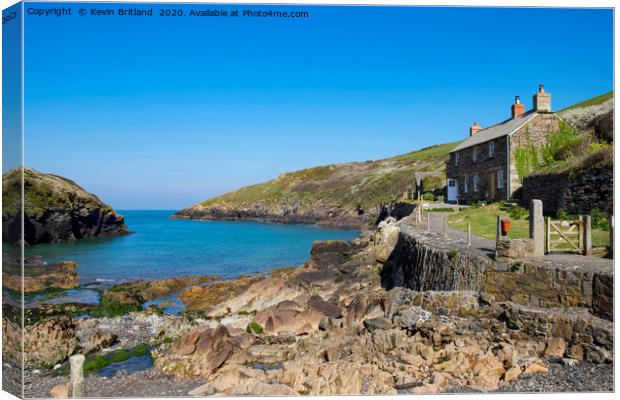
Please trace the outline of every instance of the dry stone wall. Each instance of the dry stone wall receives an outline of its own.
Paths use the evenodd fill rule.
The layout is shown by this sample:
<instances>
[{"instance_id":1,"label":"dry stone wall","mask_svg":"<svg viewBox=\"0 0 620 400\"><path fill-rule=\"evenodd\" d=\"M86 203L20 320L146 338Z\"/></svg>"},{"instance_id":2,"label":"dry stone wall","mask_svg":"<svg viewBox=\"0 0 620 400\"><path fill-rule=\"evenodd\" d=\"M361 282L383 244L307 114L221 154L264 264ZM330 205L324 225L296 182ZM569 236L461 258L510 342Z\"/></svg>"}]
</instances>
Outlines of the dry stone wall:
<instances>
[{"instance_id":1,"label":"dry stone wall","mask_svg":"<svg viewBox=\"0 0 620 400\"><path fill-rule=\"evenodd\" d=\"M543 201L544 212L555 214L562 209L571 214L587 214L594 208L610 213L613 209L613 165L611 158L587 168L577 171L555 174L535 175L524 178L520 203L525 206L529 204L532 199L539 199Z\"/></svg>"},{"instance_id":2,"label":"dry stone wall","mask_svg":"<svg viewBox=\"0 0 620 400\"><path fill-rule=\"evenodd\" d=\"M524 261L516 261L509 263L496 262L489 257L466 249L442 245L436 234L411 233L406 230L400 232L398 241L390 257L384 265L381 275L383 285L388 289L400 286L417 291L475 291L497 302L511 302L526 306L547 308L562 307L580 307L589 310L592 314L609 320L613 319L613 271L611 266L598 267L574 266L567 267L563 264L535 258Z\"/></svg>"}]
</instances>

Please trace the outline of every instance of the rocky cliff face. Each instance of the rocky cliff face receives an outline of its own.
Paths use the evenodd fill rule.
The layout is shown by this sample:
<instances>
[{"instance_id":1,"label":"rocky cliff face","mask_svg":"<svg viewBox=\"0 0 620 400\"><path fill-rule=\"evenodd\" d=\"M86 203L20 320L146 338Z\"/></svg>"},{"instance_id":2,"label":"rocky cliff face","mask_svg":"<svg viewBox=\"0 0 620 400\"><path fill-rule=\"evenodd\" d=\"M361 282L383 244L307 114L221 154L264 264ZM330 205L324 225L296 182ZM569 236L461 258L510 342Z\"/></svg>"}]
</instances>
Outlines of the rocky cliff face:
<instances>
[{"instance_id":1,"label":"rocky cliff face","mask_svg":"<svg viewBox=\"0 0 620 400\"><path fill-rule=\"evenodd\" d=\"M24 171L24 239L27 244L66 242L88 237L109 236L129 233L123 217L115 212L111 207L103 203L94 195L86 191L71 180L55 175L42 173L27 167ZM6 241L14 243L20 240L20 229L14 229L19 225L21 181L19 169L14 169L3 175L3 235Z\"/></svg>"},{"instance_id":2,"label":"rocky cliff face","mask_svg":"<svg viewBox=\"0 0 620 400\"><path fill-rule=\"evenodd\" d=\"M273 180L234 191L177 212L174 217L179 218L215 220L257 220L280 223L318 224L324 226L351 229L358 229L368 221L370 215L377 216L386 205L394 202L404 194L412 190L415 171L435 171L442 170L448 153L457 143L449 143L382 160L341 164L318 167L284 174Z\"/></svg>"}]
</instances>

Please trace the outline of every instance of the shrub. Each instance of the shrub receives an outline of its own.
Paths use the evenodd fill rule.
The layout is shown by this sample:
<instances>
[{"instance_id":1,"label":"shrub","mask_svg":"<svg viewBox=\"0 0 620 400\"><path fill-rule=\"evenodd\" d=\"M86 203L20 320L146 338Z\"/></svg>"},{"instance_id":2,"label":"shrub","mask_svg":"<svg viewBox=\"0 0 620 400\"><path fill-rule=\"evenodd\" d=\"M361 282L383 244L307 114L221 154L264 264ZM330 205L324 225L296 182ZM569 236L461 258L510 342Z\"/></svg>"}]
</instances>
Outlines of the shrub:
<instances>
[{"instance_id":1,"label":"shrub","mask_svg":"<svg viewBox=\"0 0 620 400\"><path fill-rule=\"evenodd\" d=\"M441 189L445 186L445 176L426 176L420 180L421 185L423 193L432 192Z\"/></svg>"},{"instance_id":2,"label":"shrub","mask_svg":"<svg viewBox=\"0 0 620 400\"><path fill-rule=\"evenodd\" d=\"M477 201L473 201L470 205L470 207L476 209L482 207L482 203L480 201L476 200Z\"/></svg>"},{"instance_id":3,"label":"shrub","mask_svg":"<svg viewBox=\"0 0 620 400\"><path fill-rule=\"evenodd\" d=\"M429 201L434 201L435 199L435 197L433 193L425 193L421 196L422 198L422 200Z\"/></svg>"},{"instance_id":4,"label":"shrub","mask_svg":"<svg viewBox=\"0 0 620 400\"><path fill-rule=\"evenodd\" d=\"M450 260L451 260L455 259L458 255L458 249L453 249L449 252L449 256Z\"/></svg>"},{"instance_id":5,"label":"shrub","mask_svg":"<svg viewBox=\"0 0 620 400\"><path fill-rule=\"evenodd\" d=\"M510 217L516 220L522 219L522 218L528 214L528 211L524 208L517 205L513 205L508 209L508 213Z\"/></svg>"},{"instance_id":6,"label":"shrub","mask_svg":"<svg viewBox=\"0 0 620 400\"><path fill-rule=\"evenodd\" d=\"M592 229L593 228L609 231L610 227L609 220L607 214L595 208L590 211Z\"/></svg>"}]
</instances>

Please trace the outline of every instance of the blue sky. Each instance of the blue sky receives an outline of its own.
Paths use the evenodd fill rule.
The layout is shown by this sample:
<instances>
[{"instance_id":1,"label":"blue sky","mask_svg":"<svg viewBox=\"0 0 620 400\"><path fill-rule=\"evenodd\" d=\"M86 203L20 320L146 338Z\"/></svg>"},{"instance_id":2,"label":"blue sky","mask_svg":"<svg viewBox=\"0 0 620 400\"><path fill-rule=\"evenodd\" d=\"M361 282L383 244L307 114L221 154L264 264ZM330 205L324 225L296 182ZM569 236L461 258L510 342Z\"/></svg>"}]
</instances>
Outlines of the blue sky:
<instances>
[{"instance_id":1,"label":"blue sky","mask_svg":"<svg viewBox=\"0 0 620 400\"><path fill-rule=\"evenodd\" d=\"M179 209L242 186L274 178L280 173L318 165L383 158L434 144L463 139L474 120L485 127L508 117L514 95L520 95L528 107L540 82L553 94L554 110L613 89L612 11L608 10L375 7L298 7L311 13L309 19L241 18L38 17L26 15L25 74L25 163L40 170L67 176L118 209ZM287 10L292 7L233 6L223 8ZM174 6L187 10L216 6ZM29 3L38 9L48 5ZM81 6L72 4L74 15Z\"/></svg>"}]
</instances>

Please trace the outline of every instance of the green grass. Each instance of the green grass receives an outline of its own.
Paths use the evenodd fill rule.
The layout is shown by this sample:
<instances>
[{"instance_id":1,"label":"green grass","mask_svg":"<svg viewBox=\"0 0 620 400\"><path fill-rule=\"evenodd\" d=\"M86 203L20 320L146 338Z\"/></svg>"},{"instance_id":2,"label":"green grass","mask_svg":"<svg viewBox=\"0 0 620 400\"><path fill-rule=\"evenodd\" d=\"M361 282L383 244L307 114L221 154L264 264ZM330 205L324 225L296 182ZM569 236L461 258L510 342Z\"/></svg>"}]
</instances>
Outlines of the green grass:
<instances>
[{"instance_id":1,"label":"green grass","mask_svg":"<svg viewBox=\"0 0 620 400\"><path fill-rule=\"evenodd\" d=\"M403 161L419 161L428 159L433 158L441 158L445 157L449 154L451 150L455 148L462 141L454 142L431 146L402 155L396 156L392 158L392 160Z\"/></svg>"},{"instance_id":2,"label":"green grass","mask_svg":"<svg viewBox=\"0 0 620 400\"><path fill-rule=\"evenodd\" d=\"M462 208L462 211L448 216L448 225L452 228L462 231L467 231L467 223L470 222L473 235L474 234L488 239L495 240L496 236L496 232L497 216L504 216L509 217L511 221L511 230L507 237L516 239L529 237L529 221L527 217L520 219L514 219L509 216L507 211L500 210L498 204L492 204L487 206L478 208ZM609 246L609 232L599 229L592 229L592 235L593 247L600 247Z\"/></svg>"},{"instance_id":3,"label":"green grass","mask_svg":"<svg viewBox=\"0 0 620 400\"><path fill-rule=\"evenodd\" d=\"M604 103L606 101L614 97L614 92L612 91L586 100L576 104L570 106L558 112L560 113L571 109L582 108L588 107Z\"/></svg>"}]
</instances>

